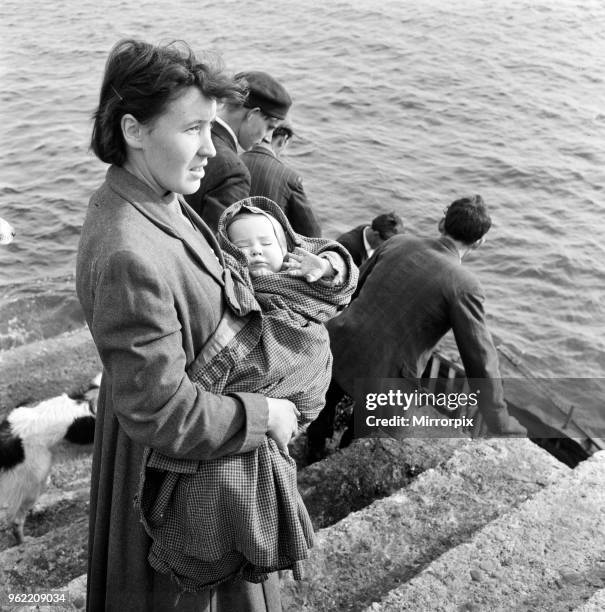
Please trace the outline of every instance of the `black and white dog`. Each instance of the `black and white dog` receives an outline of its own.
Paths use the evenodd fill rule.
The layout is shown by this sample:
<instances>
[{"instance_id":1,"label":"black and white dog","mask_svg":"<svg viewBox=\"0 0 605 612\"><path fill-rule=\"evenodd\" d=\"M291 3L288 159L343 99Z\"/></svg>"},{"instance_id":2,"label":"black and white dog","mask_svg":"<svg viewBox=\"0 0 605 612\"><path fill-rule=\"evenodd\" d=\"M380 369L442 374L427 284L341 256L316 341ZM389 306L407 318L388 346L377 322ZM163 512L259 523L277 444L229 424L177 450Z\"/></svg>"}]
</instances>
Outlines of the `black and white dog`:
<instances>
[{"instance_id":1,"label":"black and white dog","mask_svg":"<svg viewBox=\"0 0 605 612\"><path fill-rule=\"evenodd\" d=\"M23 543L25 517L40 495L49 475L52 463L52 448L64 438L72 442L83 444L92 443L94 436L96 401L96 394L99 389L95 386L81 397L71 398L64 394L39 403L31 407L23 406L14 409L0 424L0 510L5 512L18 544ZM96 378L92 385L99 385Z\"/></svg>"}]
</instances>

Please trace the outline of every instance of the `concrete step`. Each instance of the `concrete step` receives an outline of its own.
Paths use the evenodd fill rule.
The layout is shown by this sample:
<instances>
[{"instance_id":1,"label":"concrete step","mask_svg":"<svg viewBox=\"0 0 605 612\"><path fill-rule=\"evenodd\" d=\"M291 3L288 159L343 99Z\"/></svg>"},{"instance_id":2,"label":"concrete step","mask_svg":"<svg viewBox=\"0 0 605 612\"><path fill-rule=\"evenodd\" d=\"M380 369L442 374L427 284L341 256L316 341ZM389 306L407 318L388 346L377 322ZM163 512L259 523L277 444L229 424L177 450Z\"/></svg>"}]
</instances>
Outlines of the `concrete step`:
<instances>
[{"instance_id":1,"label":"concrete step","mask_svg":"<svg viewBox=\"0 0 605 612\"><path fill-rule=\"evenodd\" d=\"M88 328L83 328L78 330L67 332L59 336L34 342L9 350L0 352L0 420L13 408L26 403L35 402L59 395L64 392L71 393L82 393L89 388L91 379L101 371L102 367Z\"/></svg>"},{"instance_id":2,"label":"concrete step","mask_svg":"<svg viewBox=\"0 0 605 612\"><path fill-rule=\"evenodd\" d=\"M61 588L67 576L72 577L80 575L86 570L91 459L92 445L79 446L63 441L53 449L54 460L47 486L29 514L25 524L26 539L23 545L16 546L10 527L3 521L0 530L0 611L25 610L24 606L9 606L8 593L24 593L51 588ZM54 612L77 609L70 605L32 608Z\"/></svg>"},{"instance_id":3,"label":"concrete step","mask_svg":"<svg viewBox=\"0 0 605 612\"><path fill-rule=\"evenodd\" d=\"M433 561L416 577L367 608L367 612L436 611L511 611L554 612L572 610L582 605L602 610L603 594L597 592L605 587L605 452L601 451L582 463L570 473L512 511L498 518L477 533L469 542L460 544Z\"/></svg>"},{"instance_id":4,"label":"concrete step","mask_svg":"<svg viewBox=\"0 0 605 612\"><path fill-rule=\"evenodd\" d=\"M334 523L354 510L369 504L375 499L389 494L405 486L419 473L447 461L465 441L447 439L437 440L428 445L417 439L411 439L404 443L389 439L365 439L356 441L349 447L331 455L322 461L300 470L298 483L301 494L309 510L311 518L316 528ZM85 600L86 576L82 574L63 587L70 593L71 610L80 608ZM81 571L87 569L83 564Z\"/></svg>"},{"instance_id":5,"label":"concrete step","mask_svg":"<svg viewBox=\"0 0 605 612\"><path fill-rule=\"evenodd\" d=\"M299 486L316 527L331 524L349 514L344 520L318 533L318 544L308 564L305 582L295 584L287 575L283 587L284 610L360 610L415 575L441 553L472 536L474 531L506 510L564 475L569 469L527 440L504 440L480 441L438 439L430 441L413 439L403 442L387 439L357 440L349 447L299 472ZM30 584L61 587L52 581L52 574L76 576L68 586L71 604L65 610L81 609L85 599L86 544L89 461L86 451L72 461L69 449L61 449L48 492L41 500L40 513L58 507L58 522L48 521L53 529L40 537L30 537L22 547L0 553L0 567L6 571L0 577L0 598L3 588L26 588ZM358 512L350 512L407 485L405 489ZM77 563L69 564L65 558L66 544Z\"/></svg>"},{"instance_id":6,"label":"concrete step","mask_svg":"<svg viewBox=\"0 0 605 612\"><path fill-rule=\"evenodd\" d=\"M80 446L64 441L57 445L53 450L53 463L50 475L44 491L30 512L26 520L24 530L27 541L40 536L55 528L70 524L74 518L87 515L89 504L90 479L92 444ZM0 515L0 551L15 545L15 540L10 527L4 519L4 514Z\"/></svg>"},{"instance_id":7,"label":"concrete step","mask_svg":"<svg viewBox=\"0 0 605 612\"><path fill-rule=\"evenodd\" d=\"M56 591L62 596L62 603L57 602L47 606L40 604L36 605L8 608L5 612L77 612L85 609L86 605L86 573L71 581L66 585ZM5 608L0 608L3 612Z\"/></svg>"},{"instance_id":8,"label":"concrete step","mask_svg":"<svg viewBox=\"0 0 605 612\"><path fill-rule=\"evenodd\" d=\"M599 590L590 597L586 602L575 608L574 612L603 612L605 609L605 588Z\"/></svg>"},{"instance_id":9,"label":"concrete step","mask_svg":"<svg viewBox=\"0 0 605 612\"><path fill-rule=\"evenodd\" d=\"M42 497L35 505L28 516L25 529L25 541L23 545L27 546L37 538L59 527L73 524L74 519L88 515L90 490L89 485L87 484L77 489L59 495L51 494ZM0 530L0 550L8 549L16 545L15 539L11 527L4 521Z\"/></svg>"},{"instance_id":10,"label":"concrete step","mask_svg":"<svg viewBox=\"0 0 605 612\"><path fill-rule=\"evenodd\" d=\"M417 574L432 561L450 548L470 539L477 530L564 476L571 470L525 438L505 440L456 441L458 448L442 466L424 472L406 488L348 516L333 526L320 530L317 536L317 544L305 566L305 580L296 583L288 574L282 583L284 609L301 611L360 610ZM408 609L429 611L434 609L429 606ZM424 445L438 444L439 440L425 441Z\"/></svg>"},{"instance_id":11,"label":"concrete step","mask_svg":"<svg viewBox=\"0 0 605 612\"><path fill-rule=\"evenodd\" d=\"M404 442L388 438L356 439L349 447L329 455L326 459L303 468L298 472L298 487L316 530L335 523L354 511L361 509L377 499L385 497L410 484L419 474L448 460L458 448L465 444L465 440L445 438L434 440L427 444L426 440L411 438Z\"/></svg>"},{"instance_id":12,"label":"concrete step","mask_svg":"<svg viewBox=\"0 0 605 612\"><path fill-rule=\"evenodd\" d=\"M0 552L0 602L8 602L7 594L29 592L46 588L61 588L65 581L64 576L79 576L86 567L88 530L88 517L86 514L73 519L69 524L51 530L40 537L28 538L23 545L10 548Z\"/></svg>"}]
</instances>

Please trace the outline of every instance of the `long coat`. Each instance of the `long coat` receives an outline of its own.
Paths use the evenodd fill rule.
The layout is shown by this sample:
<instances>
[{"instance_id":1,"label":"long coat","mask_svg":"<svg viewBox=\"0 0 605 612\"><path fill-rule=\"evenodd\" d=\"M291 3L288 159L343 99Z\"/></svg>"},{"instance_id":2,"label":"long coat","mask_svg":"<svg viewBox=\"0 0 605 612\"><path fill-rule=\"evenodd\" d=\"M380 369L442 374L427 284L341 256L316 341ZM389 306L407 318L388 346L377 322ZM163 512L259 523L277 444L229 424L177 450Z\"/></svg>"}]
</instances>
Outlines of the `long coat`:
<instances>
[{"instance_id":1,"label":"long coat","mask_svg":"<svg viewBox=\"0 0 605 612\"><path fill-rule=\"evenodd\" d=\"M92 473L89 546L88 610L158 611L167 604L157 604L158 588L165 595L172 587L170 581L155 575L146 561L150 543L132 504L137 490L144 446L154 447L166 455L188 459L206 459L255 449L264 439L269 415L265 397L240 392L229 397L207 393L190 381L185 372L218 324L228 297L224 287L222 257L210 230L183 204L197 230L188 225L180 214L130 173L112 165L101 188L92 196L82 231L78 255L76 280L77 292L104 368L99 398Z\"/></svg>"},{"instance_id":2,"label":"long coat","mask_svg":"<svg viewBox=\"0 0 605 612\"><path fill-rule=\"evenodd\" d=\"M367 259L367 254L363 238L363 231L369 225L359 225L339 236L336 240L348 250L352 257L354 262L357 266L361 266Z\"/></svg>"},{"instance_id":3,"label":"long coat","mask_svg":"<svg viewBox=\"0 0 605 612\"><path fill-rule=\"evenodd\" d=\"M302 184L302 177L276 157L272 150L261 144L257 144L249 151L242 154L241 158L250 172L250 196L263 196L273 201L282 209L295 232L307 237L321 237L321 227L308 200Z\"/></svg>"},{"instance_id":4,"label":"long coat","mask_svg":"<svg viewBox=\"0 0 605 612\"><path fill-rule=\"evenodd\" d=\"M220 216L228 206L250 195L250 175L246 166L240 158L237 152L237 144L226 128L217 121L212 128L212 141L216 151L216 155L209 159L198 191L184 197L190 206L197 212L211 229L216 232Z\"/></svg>"},{"instance_id":5,"label":"long coat","mask_svg":"<svg viewBox=\"0 0 605 612\"><path fill-rule=\"evenodd\" d=\"M408 378L415 379L421 376L433 350L441 338L452 328L467 376L482 383L480 408L488 426L495 434L507 427L509 421L500 378L497 353L486 323L484 307L485 294L477 278L462 265L454 242L448 237L429 239L397 235L385 242L361 268L356 296L350 306L327 324L333 355L333 378L347 393L354 395L355 379Z\"/></svg>"}]
</instances>

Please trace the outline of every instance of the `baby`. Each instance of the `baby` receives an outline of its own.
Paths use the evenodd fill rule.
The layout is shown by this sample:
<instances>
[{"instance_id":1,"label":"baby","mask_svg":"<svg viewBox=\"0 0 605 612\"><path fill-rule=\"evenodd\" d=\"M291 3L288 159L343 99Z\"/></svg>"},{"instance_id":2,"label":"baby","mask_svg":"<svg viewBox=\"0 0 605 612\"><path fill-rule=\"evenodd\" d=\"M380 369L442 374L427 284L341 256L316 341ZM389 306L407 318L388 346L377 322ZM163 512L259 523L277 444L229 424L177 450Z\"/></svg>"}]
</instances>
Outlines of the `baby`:
<instances>
[{"instance_id":1,"label":"baby","mask_svg":"<svg viewBox=\"0 0 605 612\"><path fill-rule=\"evenodd\" d=\"M297 247L294 253L288 253L286 236L283 228L274 217L258 208L252 207L247 207L232 217L227 229L227 235L231 243L247 256L249 274L252 279L262 276L277 273L285 269L290 276L303 276L307 282L313 282L323 278L333 279L336 273L327 257L323 258L301 248Z\"/></svg>"},{"instance_id":2,"label":"baby","mask_svg":"<svg viewBox=\"0 0 605 612\"><path fill-rule=\"evenodd\" d=\"M218 238L225 264L225 299L228 306L215 332L188 369L189 378L206 390L223 394L248 392L292 400L298 410L300 427L311 422L321 410L331 375L331 357L328 335L324 323L348 303L357 283L357 270L344 246L330 240L296 235L282 210L268 198L254 197L233 204L220 216ZM186 590L206 588L236 574L255 583L264 579L268 572L290 568L299 579L299 562L306 557L313 542L313 528L296 486L296 463L268 437L256 450L205 461L176 460L150 449L146 455L140 495L143 522L153 540L149 561L157 571L173 574ZM162 482L157 482L158 473L164 474Z\"/></svg>"}]
</instances>

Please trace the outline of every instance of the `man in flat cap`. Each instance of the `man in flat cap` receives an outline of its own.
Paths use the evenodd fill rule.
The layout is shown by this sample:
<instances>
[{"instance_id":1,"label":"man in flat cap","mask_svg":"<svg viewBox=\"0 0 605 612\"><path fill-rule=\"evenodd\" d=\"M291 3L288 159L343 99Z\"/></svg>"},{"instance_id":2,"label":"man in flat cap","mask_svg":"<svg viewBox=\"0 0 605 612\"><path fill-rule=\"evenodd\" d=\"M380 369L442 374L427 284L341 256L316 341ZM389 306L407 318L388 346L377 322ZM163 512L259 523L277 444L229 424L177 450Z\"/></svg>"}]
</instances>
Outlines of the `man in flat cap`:
<instances>
[{"instance_id":1,"label":"man in flat cap","mask_svg":"<svg viewBox=\"0 0 605 612\"><path fill-rule=\"evenodd\" d=\"M295 232L307 237L321 237L321 228L307 199L302 182L302 177L294 170L284 163L281 157L293 135L292 125L286 121L274 129L272 136L267 135L260 143L256 144L248 151L242 154L241 158L249 170L251 179L250 196L264 196L275 202L284 212Z\"/></svg>"},{"instance_id":2,"label":"man in flat cap","mask_svg":"<svg viewBox=\"0 0 605 612\"><path fill-rule=\"evenodd\" d=\"M286 117L292 102L290 96L282 85L267 73L258 71L238 73L235 78L245 84L247 92L244 102L227 101L217 114L216 120L212 128L212 139L217 155L209 159L199 189L196 193L186 196L186 200L203 219L213 231L217 230L219 217L225 208L237 201L250 196L250 173L238 154L238 150L246 151L266 137L270 139L274 128Z\"/></svg>"},{"instance_id":3,"label":"man in flat cap","mask_svg":"<svg viewBox=\"0 0 605 612\"><path fill-rule=\"evenodd\" d=\"M403 222L400 216L393 212L378 215L373 219L370 225L366 224L362 224L343 234L336 239L340 243L348 250L357 266L361 266L365 261L371 257L375 250L385 241L395 235L403 231Z\"/></svg>"}]
</instances>

